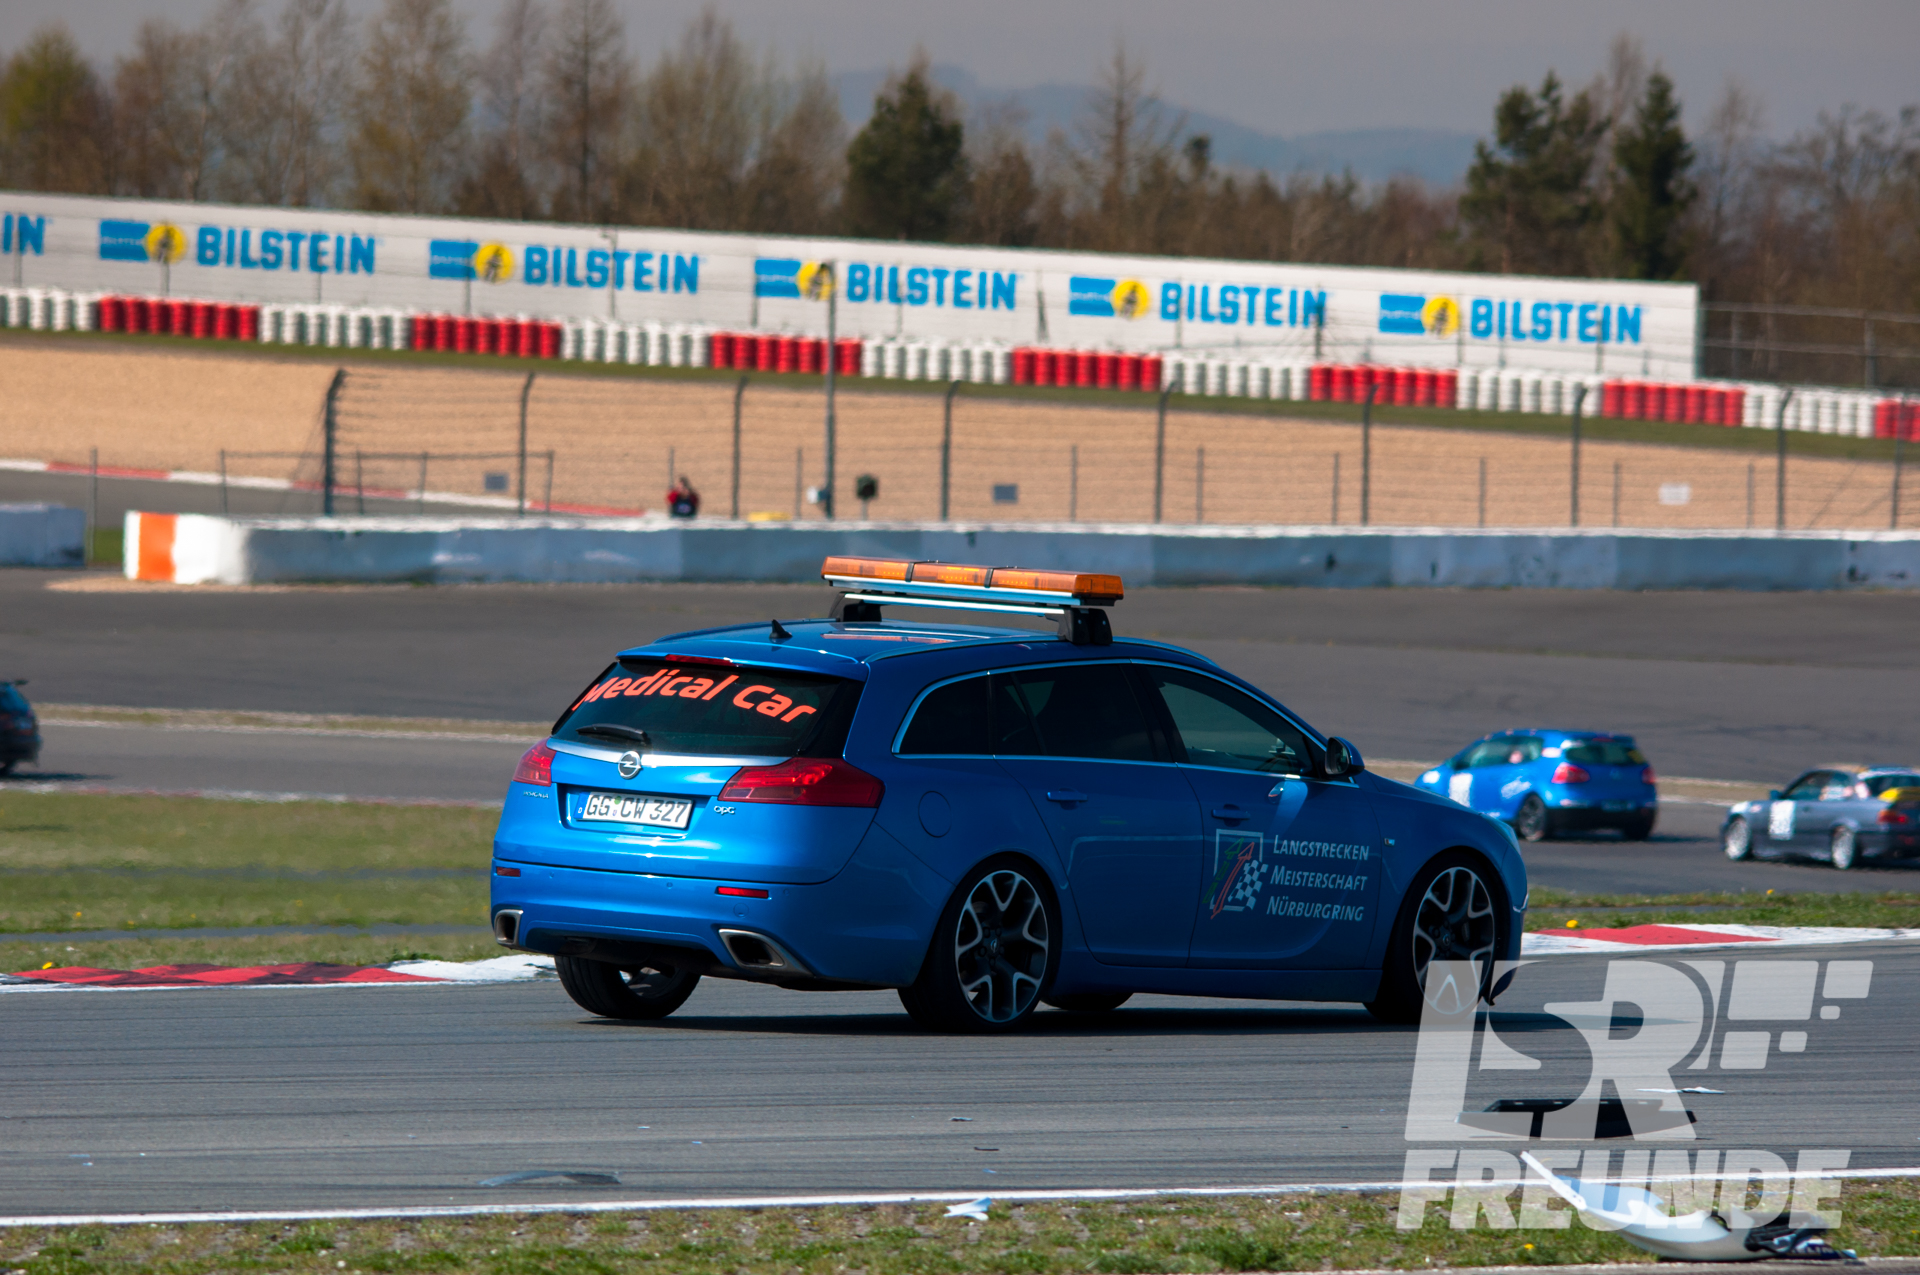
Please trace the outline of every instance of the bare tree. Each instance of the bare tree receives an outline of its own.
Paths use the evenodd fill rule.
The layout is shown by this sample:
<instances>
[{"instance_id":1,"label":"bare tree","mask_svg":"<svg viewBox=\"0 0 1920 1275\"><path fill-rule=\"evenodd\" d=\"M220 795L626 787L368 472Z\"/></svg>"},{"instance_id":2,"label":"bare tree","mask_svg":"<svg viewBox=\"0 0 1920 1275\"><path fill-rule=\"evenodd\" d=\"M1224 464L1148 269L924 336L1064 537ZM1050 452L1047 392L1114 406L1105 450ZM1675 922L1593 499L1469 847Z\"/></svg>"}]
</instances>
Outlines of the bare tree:
<instances>
[{"instance_id":1,"label":"bare tree","mask_svg":"<svg viewBox=\"0 0 1920 1275\"><path fill-rule=\"evenodd\" d=\"M231 93L232 50L217 22L190 33L164 18L144 21L136 33L133 52L119 60L114 79L114 110L118 143L116 189L132 195L193 200L210 198L220 158L221 114Z\"/></svg>"},{"instance_id":2,"label":"bare tree","mask_svg":"<svg viewBox=\"0 0 1920 1275\"><path fill-rule=\"evenodd\" d=\"M538 0L508 0L498 15L495 40L479 63L480 113L476 163L457 200L458 211L471 215L528 219L541 215L541 202L535 193L536 141L542 132L541 98L538 91L538 73L544 59L548 17Z\"/></svg>"},{"instance_id":3,"label":"bare tree","mask_svg":"<svg viewBox=\"0 0 1920 1275\"><path fill-rule=\"evenodd\" d=\"M554 216L579 221L604 220L613 214L618 178L624 159L621 133L631 98L632 70L624 48L624 29L609 0L562 0L543 74L542 88L551 153L565 166L566 176L553 192Z\"/></svg>"},{"instance_id":4,"label":"bare tree","mask_svg":"<svg viewBox=\"0 0 1920 1275\"><path fill-rule=\"evenodd\" d=\"M973 176L961 230L970 242L1010 246L1033 245L1038 234L1038 205L1041 193L1037 172L1025 139L1029 114L1017 100L1011 99L978 107L967 132L969 163Z\"/></svg>"},{"instance_id":5,"label":"bare tree","mask_svg":"<svg viewBox=\"0 0 1920 1275\"><path fill-rule=\"evenodd\" d=\"M358 86L352 110L355 131L350 153L356 179L356 204L379 211L438 212L449 207L462 172L470 98L467 45L463 23L454 15L448 0L389 0L370 26L361 60Z\"/></svg>"},{"instance_id":6,"label":"bare tree","mask_svg":"<svg viewBox=\"0 0 1920 1275\"><path fill-rule=\"evenodd\" d=\"M755 62L731 26L708 7L686 27L677 48L664 53L644 82L638 115L640 144L632 179L636 198L648 218L667 224L716 229L732 228L740 221L740 189L753 156L755 140L773 106L766 100L767 70Z\"/></svg>"},{"instance_id":7,"label":"bare tree","mask_svg":"<svg viewBox=\"0 0 1920 1275\"><path fill-rule=\"evenodd\" d=\"M1138 243L1140 210L1135 206L1144 175L1157 169L1167 171L1173 161L1176 140L1185 129L1185 116L1168 117L1157 97L1146 89L1145 65L1131 55L1123 42L1116 42L1111 58L1101 71L1097 87L1090 93L1082 119L1078 122L1071 160L1079 181L1078 203L1096 214L1091 220L1092 246L1120 251Z\"/></svg>"},{"instance_id":8,"label":"bare tree","mask_svg":"<svg viewBox=\"0 0 1920 1275\"><path fill-rule=\"evenodd\" d=\"M233 33L237 48L233 105L226 118L225 142L232 159L232 187L237 198L269 204L309 206L330 201L344 168L341 141L343 107L351 80L354 43L343 0L286 0L275 32L269 35L244 1L233 5Z\"/></svg>"}]
</instances>

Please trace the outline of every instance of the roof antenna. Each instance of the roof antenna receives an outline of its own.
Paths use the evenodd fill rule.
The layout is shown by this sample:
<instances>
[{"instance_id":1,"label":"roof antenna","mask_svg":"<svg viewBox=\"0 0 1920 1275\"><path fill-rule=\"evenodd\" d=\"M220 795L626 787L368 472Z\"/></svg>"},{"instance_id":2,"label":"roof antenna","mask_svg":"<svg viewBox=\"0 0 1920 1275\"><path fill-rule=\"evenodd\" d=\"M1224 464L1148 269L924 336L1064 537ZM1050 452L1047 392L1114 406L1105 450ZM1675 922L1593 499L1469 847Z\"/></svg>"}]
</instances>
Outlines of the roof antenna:
<instances>
[{"instance_id":1,"label":"roof antenna","mask_svg":"<svg viewBox=\"0 0 1920 1275\"><path fill-rule=\"evenodd\" d=\"M770 621L771 628L770 635L770 641L783 641L791 638L792 634L775 618Z\"/></svg>"}]
</instances>

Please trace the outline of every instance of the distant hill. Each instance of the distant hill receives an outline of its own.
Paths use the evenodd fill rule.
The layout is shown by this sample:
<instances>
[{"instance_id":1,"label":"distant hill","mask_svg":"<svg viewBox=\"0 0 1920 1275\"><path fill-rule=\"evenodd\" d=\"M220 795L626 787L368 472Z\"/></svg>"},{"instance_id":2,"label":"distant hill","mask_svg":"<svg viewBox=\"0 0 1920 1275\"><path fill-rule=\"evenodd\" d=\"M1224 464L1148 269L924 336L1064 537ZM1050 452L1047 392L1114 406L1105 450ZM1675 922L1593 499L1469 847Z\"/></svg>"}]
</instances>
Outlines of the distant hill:
<instances>
[{"instance_id":1,"label":"distant hill","mask_svg":"<svg viewBox=\"0 0 1920 1275\"><path fill-rule=\"evenodd\" d=\"M1187 132L1208 134L1217 165L1261 169L1282 176L1296 172L1337 174L1349 170L1362 181L1377 182L1399 175L1414 175L1440 187L1458 184L1472 159L1475 135L1448 129L1386 128L1324 131L1288 136L1197 111L1187 111ZM970 72L954 65L934 64L933 79L957 95L970 109L1013 99L1028 112L1028 133L1038 143L1056 126L1071 133L1089 92L1086 86L1043 84L1009 93L984 88ZM884 70L844 72L832 78L851 129L857 130L871 114L873 100L888 75ZM1163 104L1170 119L1180 114L1178 108Z\"/></svg>"}]
</instances>

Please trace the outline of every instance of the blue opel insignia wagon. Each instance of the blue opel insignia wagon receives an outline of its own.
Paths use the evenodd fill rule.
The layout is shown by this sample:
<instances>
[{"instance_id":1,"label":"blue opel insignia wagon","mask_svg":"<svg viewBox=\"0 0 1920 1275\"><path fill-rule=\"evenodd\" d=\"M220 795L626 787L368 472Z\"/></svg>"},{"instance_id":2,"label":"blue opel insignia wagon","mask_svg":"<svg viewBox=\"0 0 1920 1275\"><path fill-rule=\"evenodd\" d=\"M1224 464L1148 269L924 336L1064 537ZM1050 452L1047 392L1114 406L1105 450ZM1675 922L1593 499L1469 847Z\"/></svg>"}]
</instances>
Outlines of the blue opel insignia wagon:
<instances>
[{"instance_id":1,"label":"blue opel insignia wagon","mask_svg":"<svg viewBox=\"0 0 1920 1275\"><path fill-rule=\"evenodd\" d=\"M1263 692L1187 649L1112 636L1106 609L1123 596L1117 576L858 558L828 558L822 576L842 590L830 618L765 622L677 634L618 654L521 760L507 795L492 855L492 925L501 945L554 956L566 992L592 1014L640 1021L666 1017L709 975L808 989L895 989L915 1022L938 1031L999 1031L1021 1026L1041 1004L1082 1014L1115 1010L1135 992L1364 1003L1383 1021L1416 1021L1424 998L1453 1013L1492 995L1494 962L1518 955L1527 891L1525 869L1510 829L1455 802L1369 773L1352 743L1322 735ZM1010 612L1054 618L1058 631L882 619L882 606ZM1469 962L1479 985L1458 984L1425 974L1431 961Z\"/></svg>"}]
</instances>

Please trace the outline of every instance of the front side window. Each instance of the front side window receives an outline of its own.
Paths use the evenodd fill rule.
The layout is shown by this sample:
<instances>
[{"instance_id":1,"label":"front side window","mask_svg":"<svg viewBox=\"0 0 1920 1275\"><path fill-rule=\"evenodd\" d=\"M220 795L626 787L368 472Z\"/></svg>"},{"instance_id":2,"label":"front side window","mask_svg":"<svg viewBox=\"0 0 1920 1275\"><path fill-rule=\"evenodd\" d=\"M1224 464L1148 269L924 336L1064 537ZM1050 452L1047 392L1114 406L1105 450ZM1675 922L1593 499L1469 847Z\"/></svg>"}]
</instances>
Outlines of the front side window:
<instances>
[{"instance_id":1,"label":"front side window","mask_svg":"<svg viewBox=\"0 0 1920 1275\"><path fill-rule=\"evenodd\" d=\"M1130 666L1118 662L1048 667L1018 671L1008 679L1031 719L1031 741L1045 756L1097 760L1150 762L1167 759L1135 691ZM1015 733L1001 730L999 705L996 701L995 728L1003 737L998 750L1004 754L1014 753L1022 744Z\"/></svg>"},{"instance_id":2,"label":"front side window","mask_svg":"<svg viewBox=\"0 0 1920 1275\"><path fill-rule=\"evenodd\" d=\"M1805 801L1817 800L1828 779L1827 772L1812 772L1799 779L1782 794L1783 799Z\"/></svg>"},{"instance_id":3,"label":"front side window","mask_svg":"<svg viewBox=\"0 0 1920 1275\"><path fill-rule=\"evenodd\" d=\"M809 755L820 746L837 753L859 692L859 683L821 674L743 665L633 659L605 671L554 726L554 737L605 747L631 747L669 754L771 756Z\"/></svg>"},{"instance_id":4,"label":"front side window","mask_svg":"<svg viewBox=\"0 0 1920 1275\"><path fill-rule=\"evenodd\" d=\"M1236 688L1196 672L1156 665L1143 667L1165 704L1192 765L1268 773L1302 775L1311 769L1311 747L1305 733L1276 711Z\"/></svg>"},{"instance_id":5,"label":"front side window","mask_svg":"<svg viewBox=\"0 0 1920 1275\"><path fill-rule=\"evenodd\" d=\"M1512 738L1502 738L1480 742L1464 753L1463 769L1475 769L1506 764L1514 751Z\"/></svg>"}]
</instances>

